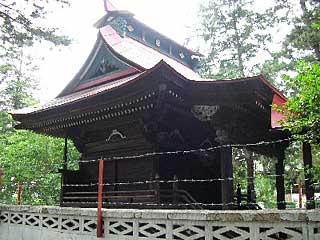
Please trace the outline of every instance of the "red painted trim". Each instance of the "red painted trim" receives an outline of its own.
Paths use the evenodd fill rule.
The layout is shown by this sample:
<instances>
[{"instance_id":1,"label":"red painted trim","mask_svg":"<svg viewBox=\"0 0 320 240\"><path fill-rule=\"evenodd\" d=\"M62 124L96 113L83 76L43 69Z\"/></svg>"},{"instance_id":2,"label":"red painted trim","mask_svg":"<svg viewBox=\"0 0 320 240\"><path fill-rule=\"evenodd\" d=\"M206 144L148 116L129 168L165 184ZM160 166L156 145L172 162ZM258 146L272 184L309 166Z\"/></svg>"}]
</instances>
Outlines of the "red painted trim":
<instances>
[{"instance_id":1,"label":"red painted trim","mask_svg":"<svg viewBox=\"0 0 320 240\"><path fill-rule=\"evenodd\" d=\"M117 10L113 4L112 4L110 0L104 0L104 7L106 12L116 11Z\"/></svg>"},{"instance_id":2,"label":"red painted trim","mask_svg":"<svg viewBox=\"0 0 320 240\"><path fill-rule=\"evenodd\" d=\"M271 113L271 127L274 128L281 128L281 126L280 122L285 119L285 115L272 108ZM286 100L285 100L280 96L278 94L274 93L272 103L272 105L276 105L280 107L281 107L285 104Z\"/></svg>"},{"instance_id":3,"label":"red painted trim","mask_svg":"<svg viewBox=\"0 0 320 240\"><path fill-rule=\"evenodd\" d=\"M102 236L102 204L103 198L102 200L103 184L104 164L104 160L100 159L99 160L99 164L98 181L98 199L97 216L97 238L101 238Z\"/></svg>"},{"instance_id":4,"label":"red painted trim","mask_svg":"<svg viewBox=\"0 0 320 240\"><path fill-rule=\"evenodd\" d=\"M277 93L278 97L280 97L285 103L287 100L287 99L283 94L282 92L281 92L272 84L262 75L259 75L259 77L262 81L262 82L273 90L276 95Z\"/></svg>"},{"instance_id":5,"label":"red painted trim","mask_svg":"<svg viewBox=\"0 0 320 240\"><path fill-rule=\"evenodd\" d=\"M106 76L102 78L97 79L93 81L91 81L87 83L82 84L76 87L72 92L78 91L87 88L103 83L121 78L122 77L132 74L140 72L136 69L131 67L123 71L116 73L112 75Z\"/></svg>"}]
</instances>

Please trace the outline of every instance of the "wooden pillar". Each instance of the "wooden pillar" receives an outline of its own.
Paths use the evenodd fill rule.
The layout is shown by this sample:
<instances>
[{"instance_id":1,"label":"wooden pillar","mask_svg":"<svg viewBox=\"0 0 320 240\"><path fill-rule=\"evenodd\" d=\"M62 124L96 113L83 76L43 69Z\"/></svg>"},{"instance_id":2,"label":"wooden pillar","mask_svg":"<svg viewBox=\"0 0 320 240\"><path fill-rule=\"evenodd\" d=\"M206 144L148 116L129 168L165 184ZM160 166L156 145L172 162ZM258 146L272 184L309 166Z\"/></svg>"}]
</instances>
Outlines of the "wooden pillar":
<instances>
[{"instance_id":1,"label":"wooden pillar","mask_svg":"<svg viewBox=\"0 0 320 240\"><path fill-rule=\"evenodd\" d=\"M118 160L116 160L118 159L114 160L114 182L117 183L118 183L119 179L118 181L118 170L119 172L118 165ZM119 186L117 185L114 186L114 191L118 191L119 190Z\"/></svg>"},{"instance_id":2,"label":"wooden pillar","mask_svg":"<svg viewBox=\"0 0 320 240\"><path fill-rule=\"evenodd\" d=\"M63 169L66 170L67 170L68 158L67 160L68 148L68 144L67 133L64 140L64 148L63 163Z\"/></svg>"},{"instance_id":3,"label":"wooden pillar","mask_svg":"<svg viewBox=\"0 0 320 240\"><path fill-rule=\"evenodd\" d=\"M276 170L276 181L277 201L277 208L280 209L285 209L286 207L285 198L285 194L284 175L284 163L285 155L284 148L283 148L280 146L278 146L277 149L277 161L275 166Z\"/></svg>"},{"instance_id":4,"label":"wooden pillar","mask_svg":"<svg viewBox=\"0 0 320 240\"><path fill-rule=\"evenodd\" d=\"M312 159L311 146L309 143L303 142L302 146L303 158L304 167L305 183L306 203L306 208L309 209L313 209L315 208L314 195L313 178L313 175L311 170L312 166Z\"/></svg>"},{"instance_id":5,"label":"wooden pillar","mask_svg":"<svg viewBox=\"0 0 320 240\"><path fill-rule=\"evenodd\" d=\"M220 150L221 175L221 178L225 180L223 182L222 180L221 189L221 203L225 205L223 205L223 209L227 209L231 206L228 205L233 202L233 181L231 180L233 176L232 154L232 148L230 147L225 147Z\"/></svg>"}]
</instances>

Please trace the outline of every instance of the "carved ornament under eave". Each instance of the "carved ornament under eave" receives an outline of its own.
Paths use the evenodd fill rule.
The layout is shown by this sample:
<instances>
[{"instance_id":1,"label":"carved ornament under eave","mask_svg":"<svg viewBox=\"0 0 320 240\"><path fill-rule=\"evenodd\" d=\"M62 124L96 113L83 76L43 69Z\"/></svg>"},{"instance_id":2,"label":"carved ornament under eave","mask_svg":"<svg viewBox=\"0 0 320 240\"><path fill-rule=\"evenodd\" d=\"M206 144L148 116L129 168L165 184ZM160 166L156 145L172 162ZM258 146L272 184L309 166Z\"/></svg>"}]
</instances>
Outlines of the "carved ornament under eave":
<instances>
[{"instance_id":1,"label":"carved ornament under eave","mask_svg":"<svg viewBox=\"0 0 320 240\"><path fill-rule=\"evenodd\" d=\"M199 120L204 122L206 121L210 121L214 118L213 117L218 111L220 107L217 105L212 106L208 105L194 105L191 110L191 111L195 117Z\"/></svg>"},{"instance_id":2,"label":"carved ornament under eave","mask_svg":"<svg viewBox=\"0 0 320 240\"><path fill-rule=\"evenodd\" d=\"M160 47L161 45L161 41L158 39L157 38L155 42L157 47Z\"/></svg>"},{"instance_id":3,"label":"carved ornament under eave","mask_svg":"<svg viewBox=\"0 0 320 240\"><path fill-rule=\"evenodd\" d=\"M134 30L133 26L132 25L128 25L127 28L129 32L133 32Z\"/></svg>"},{"instance_id":4,"label":"carved ornament under eave","mask_svg":"<svg viewBox=\"0 0 320 240\"><path fill-rule=\"evenodd\" d=\"M104 74L110 73L114 71L119 70L119 68L118 68L112 64L108 62L105 58L101 58L103 59L101 60L98 68L96 72L96 73L92 76L97 77Z\"/></svg>"},{"instance_id":5,"label":"carved ornament under eave","mask_svg":"<svg viewBox=\"0 0 320 240\"><path fill-rule=\"evenodd\" d=\"M115 130L112 131L112 132L106 140L106 142L110 142L112 138L117 136L121 138L121 139L125 139L126 137L126 136L122 134L122 133L115 129Z\"/></svg>"}]
</instances>

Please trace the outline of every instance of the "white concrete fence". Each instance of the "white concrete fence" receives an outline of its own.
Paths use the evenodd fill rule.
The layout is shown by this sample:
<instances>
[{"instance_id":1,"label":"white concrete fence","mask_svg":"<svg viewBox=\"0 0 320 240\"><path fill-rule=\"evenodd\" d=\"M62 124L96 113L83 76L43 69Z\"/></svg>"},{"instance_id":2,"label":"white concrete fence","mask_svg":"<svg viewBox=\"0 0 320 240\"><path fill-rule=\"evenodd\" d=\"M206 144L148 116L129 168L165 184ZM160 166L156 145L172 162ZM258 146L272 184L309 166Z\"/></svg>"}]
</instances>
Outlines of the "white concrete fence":
<instances>
[{"instance_id":1,"label":"white concrete fence","mask_svg":"<svg viewBox=\"0 0 320 240\"><path fill-rule=\"evenodd\" d=\"M159 240L163 239L178 240L265 240L271 239L320 240L320 210L284 210L232 211L192 210L143 210L111 209L103 211L104 231L103 239L118 240ZM0 240L7 240L70 240L75 239L79 240L96 239L96 209L63 208L55 207L5 206L0 206Z\"/></svg>"}]
</instances>

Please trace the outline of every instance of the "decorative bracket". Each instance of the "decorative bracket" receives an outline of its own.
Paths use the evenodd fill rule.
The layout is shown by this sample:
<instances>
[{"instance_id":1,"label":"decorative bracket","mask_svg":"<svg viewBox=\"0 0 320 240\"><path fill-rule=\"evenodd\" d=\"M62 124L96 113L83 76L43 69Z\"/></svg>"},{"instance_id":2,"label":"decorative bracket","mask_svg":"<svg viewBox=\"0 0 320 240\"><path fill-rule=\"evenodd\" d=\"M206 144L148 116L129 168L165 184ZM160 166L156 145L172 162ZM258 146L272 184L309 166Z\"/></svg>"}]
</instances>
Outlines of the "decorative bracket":
<instances>
[{"instance_id":1,"label":"decorative bracket","mask_svg":"<svg viewBox=\"0 0 320 240\"><path fill-rule=\"evenodd\" d=\"M126 137L126 136L122 134L122 133L115 129L115 130L112 131L112 132L106 140L106 142L109 142L114 136L118 136L122 139L125 139Z\"/></svg>"},{"instance_id":2,"label":"decorative bracket","mask_svg":"<svg viewBox=\"0 0 320 240\"><path fill-rule=\"evenodd\" d=\"M213 116L216 114L220 107L219 105L209 106L211 105L194 105L191 110L191 111L196 118L201 121L208 121L212 120Z\"/></svg>"}]
</instances>

